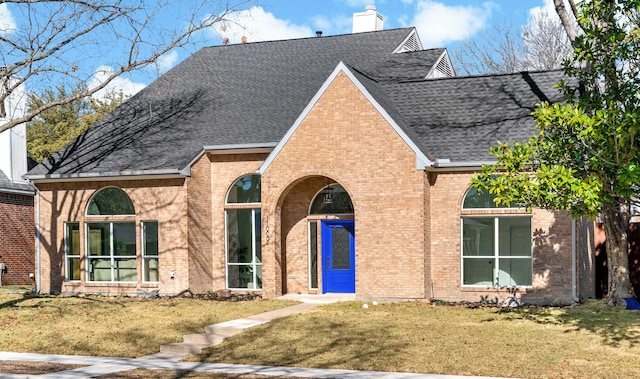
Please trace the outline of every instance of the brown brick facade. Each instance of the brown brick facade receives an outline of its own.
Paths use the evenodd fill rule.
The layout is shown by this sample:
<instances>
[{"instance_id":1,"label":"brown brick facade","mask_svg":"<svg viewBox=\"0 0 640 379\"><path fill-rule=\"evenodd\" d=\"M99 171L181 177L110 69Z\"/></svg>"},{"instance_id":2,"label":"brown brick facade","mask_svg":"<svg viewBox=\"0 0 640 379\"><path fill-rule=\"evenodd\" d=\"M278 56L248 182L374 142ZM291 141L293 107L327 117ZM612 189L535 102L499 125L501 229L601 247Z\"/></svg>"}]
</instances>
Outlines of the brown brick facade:
<instances>
[{"instance_id":1,"label":"brown brick facade","mask_svg":"<svg viewBox=\"0 0 640 379\"><path fill-rule=\"evenodd\" d=\"M472 173L431 173L431 201L430 206L432 215L430 232L432 253L430 258L432 263L432 290L431 297L450 300L479 301L483 299L500 300L513 295L513 290L505 289L466 287L461 285L461 218L462 214L471 215L503 214L507 215L527 213L523 211L462 211L462 201L471 181ZM518 289L516 295L529 302L571 302L571 269L572 240L571 220L564 212L554 212L534 209L531 215L532 222L533 258L533 286Z\"/></svg>"},{"instance_id":2,"label":"brown brick facade","mask_svg":"<svg viewBox=\"0 0 640 379\"><path fill-rule=\"evenodd\" d=\"M175 294L189 288L189 262L187 252L187 208L185 183L183 179L169 179L163 180L104 182L78 182L39 184L40 194L41 261L42 269L40 278L42 292L81 292L111 294L133 294L137 291L159 290L164 294ZM100 221L136 221L136 245L138 278L137 283L87 283L86 278L86 262L84 258L86 252L85 223ZM98 190L108 186L116 186L124 190L130 197L135 207L136 216L86 216L86 207L92 195ZM158 221L159 269L159 283L143 283L141 275L141 235L140 226L142 221ZM64 230L66 222L76 222L80 223L81 275L81 281L65 281L64 242ZM170 278L170 271L175 272L175 278Z\"/></svg>"},{"instance_id":3,"label":"brown brick facade","mask_svg":"<svg viewBox=\"0 0 640 379\"><path fill-rule=\"evenodd\" d=\"M34 213L34 200L33 196L0 192L0 250L1 262L7 266L7 272L2 274L1 285L28 285L33 284L33 279L29 275L35 273L35 236Z\"/></svg>"},{"instance_id":4,"label":"brown brick facade","mask_svg":"<svg viewBox=\"0 0 640 379\"><path fill-rule=\"evenodd\" d=\"M513 290L461 286L461 205L472 176L469 172L428 172L416 168L416 153L345 74L339 74L314 105L284 145L276 152L262 176L262 293L266 298L288 293L320 293L323 279L320 274L318 290L309 288L309 221L337 217L332 215L309 217L309 207L315 195L329 183L338 183L346 189L354 205L354 216L339 216L355 220L355 287L358 298L394 299L497 300L513 295ZM243 206L224 204L230 186L242 176L256 173L269 156L265 154L216 154L212 152L203 155L191 166L191 176L186 179L40 184L42 237L42 290L47 291L74 291L112 293L132 293L139 289L157 289L164 294L174 294L187 289L197 293L226 289L225 209ZM138 228L142 220L159 220L160 281L156 286L141 283L122 285L64 281L64 222L75 221L83 225L88 219L84 212L89 199L97 189L114 184L126 191L136 207L135 221ZM564 213L534 210L532 214L533 252L533 286L518 289L516 295L529 302L571 301L572 285L571 269L572 239L571 221ZM172 280L168 275L171 270L177 274Z\"/></svg>"},{"instance_id":5,"label":"brown brick facade","mask_svg":"<svg viewBox=\"0 0 640 379\"><path fill-rule=\"evenodd\" d=\"M348 191L354 205L356 252L356 294L363 297L425 298L424 269L424 174L415 168L416 156L371 104L346 76L340 74L320 99L265 172L263 178L263 217L267 216L269 229L283 231L283 236L276 235L262 247L268 253L265 257L265 273L277 285L263 288L269 296L281 294L284 288L294 288L298 293L306 289L290 278L306 278L305 270L290 271L306 256L306 220L300 217L308 210L310 197L329 181L339 183ZM300 186L290 187L302 179L311 177L321 178L319 185L308 184L307 196L295 199L292 192ZM298 201L299 214L292 220L291 204ZM279 270L284 261L287 265L286 275L280 275ZM287 282L278 284L282 277L287 278ZM267 265L266 259L272 259L272 264Z\"/></svg>"}]
</instances>

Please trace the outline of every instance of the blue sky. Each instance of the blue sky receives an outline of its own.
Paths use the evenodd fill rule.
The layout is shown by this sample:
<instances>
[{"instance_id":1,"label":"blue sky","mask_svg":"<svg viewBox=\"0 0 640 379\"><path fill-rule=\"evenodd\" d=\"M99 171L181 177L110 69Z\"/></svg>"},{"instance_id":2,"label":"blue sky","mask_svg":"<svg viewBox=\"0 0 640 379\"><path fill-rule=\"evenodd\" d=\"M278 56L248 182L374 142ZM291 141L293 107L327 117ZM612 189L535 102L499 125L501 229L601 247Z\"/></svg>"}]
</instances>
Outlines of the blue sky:
<instances>
[{"instance_id":1,"label":"blue sky","mask_svg":"<svg viewBox=\"0 0 640 379\"><path fill-rule=\"evenodd\" d=\"M472 39L480 34L491 30L495 24L511 23L517 27L524 26L528 21L531 13L552 5L550 0L256 0L256 5L245 11L235 14L227 28L218 27L201 35L197 44L189 49L173 51L161 59L154 69L126 76L114 82L111 86L132 94L142 88L159 75L183 60L200 47L208 45L220 45L225 37L232 43L239 43L243 35L250 42L295 38L314 37L317 30L321 30L324 36L351 33L353 12L364 12L366 5L375 5L378 11L384 18L384 29L415 26L425 48L438 47L454 48L459 41ZM110 68L106 56L96 55L90 63L91 72L97 73ZM5 5L0 4L0 28L12 23L19 24ZM176 22L172 17L165 17L164 22L169 23ZM93 79L99 81L100 74L94 74Z\"/></svg>"}]
</instances>

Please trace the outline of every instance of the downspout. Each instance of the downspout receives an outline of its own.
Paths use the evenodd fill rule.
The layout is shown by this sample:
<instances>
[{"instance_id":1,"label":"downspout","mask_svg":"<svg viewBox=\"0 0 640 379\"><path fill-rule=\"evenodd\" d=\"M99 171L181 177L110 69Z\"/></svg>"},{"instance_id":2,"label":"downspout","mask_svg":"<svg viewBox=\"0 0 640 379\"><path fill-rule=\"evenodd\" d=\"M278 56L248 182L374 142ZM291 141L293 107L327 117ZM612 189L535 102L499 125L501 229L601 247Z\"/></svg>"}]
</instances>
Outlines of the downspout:
<instances>
[{"instance_id":1,"label":"downspout","mask_svg":"<svg viewBox=\"0 0 640 379\"><path fill-rule=\"evenodd\" d=\"M36 240L36 279L35 277L36 284L36 288L35 292L39 294L41 291L41 247L40 214L40 192L38 187L34 186L36 189L36 220L35 224Z\"/></svg>"},{"instance_id":2,"label":"downspout","mask_svg":"<svg viewBox=\"0 0 640 379\"><path fill-rule=\"evenodd\" d=\"M572 265L571 270L571 277L572 287L571 294L573 302L579 302L579 299L577 295L577 257L576 226L576 222L575 218L572 218L571 229L572 242L571 251L572 256L571 265Z\"/></svg>"}]
</instances>

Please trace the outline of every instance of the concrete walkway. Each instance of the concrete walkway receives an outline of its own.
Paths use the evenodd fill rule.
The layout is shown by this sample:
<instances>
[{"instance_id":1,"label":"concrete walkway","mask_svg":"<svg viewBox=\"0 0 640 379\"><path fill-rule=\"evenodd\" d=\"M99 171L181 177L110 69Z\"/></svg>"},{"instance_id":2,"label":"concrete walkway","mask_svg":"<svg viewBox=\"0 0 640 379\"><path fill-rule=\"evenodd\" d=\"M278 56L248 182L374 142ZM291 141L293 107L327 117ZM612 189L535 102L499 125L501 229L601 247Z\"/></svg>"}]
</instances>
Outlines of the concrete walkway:
<instances>
[{"instance_id":1,"label":"concrete walkway","mask_svg":"<svg viewBox=\"0 0 640 379\"><path fill-rule=\"evenodd\" d=\"M330 294L328 295L286 295L281 299L302 301L300 304L244 318L205 327L204 337L193 337L185 336L185 343L164 346L185 345L174 349L170 347L162 349L160 353L137 358L129 358L57 355L25 353L0 352L0 378L88 378L137 369L155 369L234 374L256 374L268 376L287 376L309 378L376 379L380 378L397 379L453 379L470 377L441 375L342 370L246 365L219 364L195 362L179 362L196 350L219 343L228 336L240 333L244 329L263 324L272 320L305 311L319 305L342 301L348 301L356 299L353 295ZM2 361L45 362L64 364L85 365L85 367L42 375L23 375L2 373ZM194 342L189 342L190 337Z\"/></svg>"}]
</instances>

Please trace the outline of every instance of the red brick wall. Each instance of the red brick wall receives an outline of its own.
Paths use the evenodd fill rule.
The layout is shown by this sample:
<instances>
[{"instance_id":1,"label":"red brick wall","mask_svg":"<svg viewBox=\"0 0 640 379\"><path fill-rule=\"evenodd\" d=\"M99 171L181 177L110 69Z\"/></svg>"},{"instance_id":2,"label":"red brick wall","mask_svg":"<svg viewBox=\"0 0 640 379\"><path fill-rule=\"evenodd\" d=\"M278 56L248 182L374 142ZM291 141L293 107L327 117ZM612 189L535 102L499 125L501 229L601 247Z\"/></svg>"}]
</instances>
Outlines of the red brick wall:
<instances>
[{"instance_id":1,"label":"red brick wall","mask_svg":"<svg viewBox=\"0 0 640 379\"><path fill-rule=\"evenodd\" d=\"M0 193L0 250L1 262L6 263L8 271L2 274L2 285L26 285L33 284L33 280L28 275L35 272L35 236L34 213L34 197L25 195Z\"/></svg>"}]
</instances>

